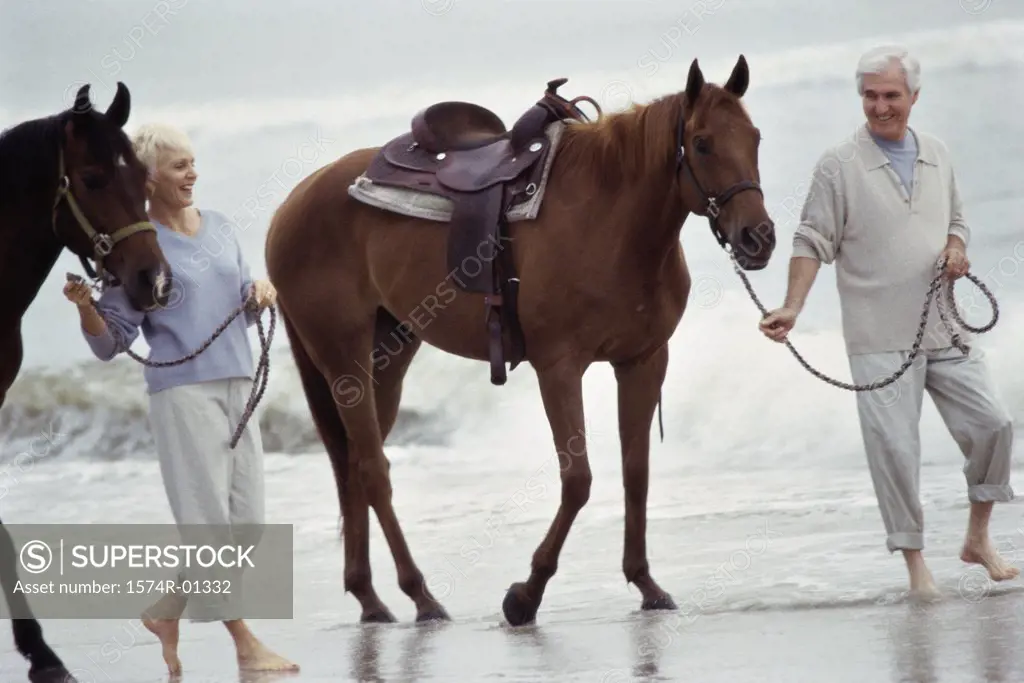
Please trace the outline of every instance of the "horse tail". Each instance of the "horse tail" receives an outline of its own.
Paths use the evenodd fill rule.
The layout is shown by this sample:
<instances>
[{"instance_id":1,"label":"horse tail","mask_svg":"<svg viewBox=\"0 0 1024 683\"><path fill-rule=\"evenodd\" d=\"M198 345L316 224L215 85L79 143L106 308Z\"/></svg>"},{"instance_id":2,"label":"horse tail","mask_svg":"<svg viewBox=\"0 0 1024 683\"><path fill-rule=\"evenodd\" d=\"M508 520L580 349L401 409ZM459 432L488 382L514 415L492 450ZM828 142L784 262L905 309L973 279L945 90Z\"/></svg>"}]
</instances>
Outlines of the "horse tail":
<instances>
[{"instance_id":1,"label":"horse tail","mask_svg":"<svg viewBox=\"0 0 1024 683\"><path fill-rule=\"evenodd\" d=\"M344 495L348 480L348 443L347 432L339 414L332 387L316 367L284 310L279 311L286 331L295 364L302 383L314 424L329 456L334 474L341 512L344 515Z\"/></svg>"}]
</instances>

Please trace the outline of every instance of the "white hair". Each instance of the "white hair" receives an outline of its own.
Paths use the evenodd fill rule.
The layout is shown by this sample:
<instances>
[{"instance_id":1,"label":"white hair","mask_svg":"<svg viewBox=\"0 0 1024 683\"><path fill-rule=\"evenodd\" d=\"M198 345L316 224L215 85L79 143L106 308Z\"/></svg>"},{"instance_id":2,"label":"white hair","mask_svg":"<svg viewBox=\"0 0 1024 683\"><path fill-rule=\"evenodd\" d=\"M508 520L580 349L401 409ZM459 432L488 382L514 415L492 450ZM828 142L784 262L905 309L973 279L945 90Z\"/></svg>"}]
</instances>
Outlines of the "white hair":
<instances>
[{"instance_id":1,"label":"white hair","mask_svg":"<svg viewBox=\"0 0 1024 683\"><path fill-rule=\"evenodd\" d=\"M187 134L183 131L170 125L162 123L151 123L141 126L132 137L132 144L136 155L151 173L154 172L159 162L161 152L181 152L194 155L192 144Z\"/></svg>"},{"instance_id":2,"label":"white hair","mask_svg":"<svg viewBox=\"0 0 1024 683\"><path fill-rule=\"evenodd\" d=\"M865 74L880 74L884 73L893 66L898 66L903 74L906 86L912 96L920 90L920 64L917 59L910 55L907 49L901 46L880 46L872 49L864 53L859 60L856 71L856 81L858 94L863 95L864 88L863 83Z\"/></svg>"}]
</instances>

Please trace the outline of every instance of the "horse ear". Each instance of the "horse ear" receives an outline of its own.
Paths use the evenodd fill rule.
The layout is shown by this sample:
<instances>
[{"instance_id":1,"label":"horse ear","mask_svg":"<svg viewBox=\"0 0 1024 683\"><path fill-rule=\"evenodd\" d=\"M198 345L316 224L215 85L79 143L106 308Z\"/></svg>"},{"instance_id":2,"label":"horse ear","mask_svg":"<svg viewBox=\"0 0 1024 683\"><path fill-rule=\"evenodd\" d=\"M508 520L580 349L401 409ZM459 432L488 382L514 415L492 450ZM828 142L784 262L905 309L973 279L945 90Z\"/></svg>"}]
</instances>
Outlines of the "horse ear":
<instances>
[{"instance_id":1,"label":"horse ear","mask_svg":"<svg viewBox=\"0 0 1024 683\"><path fill-rule=\"evenodd\" d=\"M702 73L698 64L698 60L694 59L690 66L685 93L690 106L693 106L702 91L705 81Z\"/></svg>"},{"instance_id":2,"label":"horse ear","mask_svg":"<svg viewBox=\"0 0 1024 683\"><path fill-rule=\"evenodd\" d=\"M122 82L118 82L115 96L111 104L105 113L106 117L114 123L120 128L124 126L128 119L130 111L131 103L130 94L127 87Z\"/></svg>"},{"instance_id":3,"label":"horse ear","mask_svg":"<svg viewBox=\"0 0 1024 683\"><path fill-rule=\"evenodd\" d=\"M77 115L81 115L88 114L92 109L92 105L89 94L90 88L90 84L86 83L80 87L77 93L73 107L73 112Z\"/></svg>"},{"instance_id":4,"label":"horse ear","mask_svg":"<svg viewBox=\"0 0 1024 683\"><path fill-rule=\"evenodd\" d=\"M737 98L741 98L745 93L749 85L749 68L744 56L741 54L725 86L726 90L734 94Z\"/></svg>"}]
</instances>

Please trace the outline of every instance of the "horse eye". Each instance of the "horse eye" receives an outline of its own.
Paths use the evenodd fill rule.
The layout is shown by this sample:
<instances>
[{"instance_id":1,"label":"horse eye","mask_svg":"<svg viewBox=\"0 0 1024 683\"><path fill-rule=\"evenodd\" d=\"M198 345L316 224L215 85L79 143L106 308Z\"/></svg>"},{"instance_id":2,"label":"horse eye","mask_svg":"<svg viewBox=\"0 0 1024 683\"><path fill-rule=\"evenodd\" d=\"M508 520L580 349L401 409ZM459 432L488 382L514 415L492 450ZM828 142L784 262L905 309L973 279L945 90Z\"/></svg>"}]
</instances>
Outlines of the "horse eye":
<instances>
[{"instance_id":1,"label":"horse eye","mask_svg":"<svg viewBox=\"0 0 1024 683\"><path fill-rule=\"evenodd\" d=\"M695 148L698 153L703 154L709 154L711 150L710 143L706 138L700 137L695 137L693 143Z\"/></svg>"},{"instance_id":2,"label":"horse eye","mask_svg":"<svg viewBox=\"0 0 1024 683\"><path fill-rule=\"evenodd\" d=\"M91 174L87 175L82 175L82 181L88 190L98 190L103 188L107 184L108 180L106 176L102 174Z\"/></svg>"}]
</instances>

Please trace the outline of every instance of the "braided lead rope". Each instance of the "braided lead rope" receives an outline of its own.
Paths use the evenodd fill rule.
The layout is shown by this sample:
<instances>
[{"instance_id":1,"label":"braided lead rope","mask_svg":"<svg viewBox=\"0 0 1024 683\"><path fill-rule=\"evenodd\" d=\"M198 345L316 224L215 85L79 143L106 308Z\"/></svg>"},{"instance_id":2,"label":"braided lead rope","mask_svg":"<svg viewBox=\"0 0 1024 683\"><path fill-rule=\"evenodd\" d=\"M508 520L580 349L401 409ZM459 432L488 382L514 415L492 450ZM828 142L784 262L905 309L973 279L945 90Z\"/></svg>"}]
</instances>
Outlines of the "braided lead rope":
<instances>
[{"instance_id":1,"label":"braided lead rope","mask_svg":"<svg viewBox=\"0 0 1024 683\"><path fill-rule=\"evenodd\" d=\"M941 260L937 265L938 273L931 282L927 292L916 337L910 354L897 371L887 378L867 384L860 385L843 382L830 377L813 368L801 355L787 338L783 342L802 366L815 376L827 383L840 388L855 391L869 391L884 387L898 380L913 363L919 354L927 324L930 305L942 283L945 260ZM985 285L974 275L967 273L965 277L976 284L992 305L993 313L992 320L984 326L974 327L964 321L958 309L953 294L954 282L947 282L945 288L945 298L939 297L936 302L939 317L953 344L966 356L971 349L952 328L947 318L946 305L959 325L970 332L983 333L992 329L998 320L999 310L995 297ZM767 317L768 312L755 293L746 274L740 266L731 250L728 254L749 295L762 314L762 318Z\"/></svg>"},{"instance_id":2,"label":"braided lead rope","mask_svg":"<svg viewBox=\"0 0 1024 683\"><path fill-rule=\"evenodd\" d=\"M276 322L276 308L272 306L267 308L270 314L269 327L265 332L261 314L257 317L256 323L261 349L255 372L253 387L243 415L231 438L230 447L234 450L247 423L253 414L266 389L269 377L270 349ZM257 311L257 304L251 293L244 303L236 308L215 330L209 338L195 350L179 359L167 361L152 361L132 352L125 339L115 332L114 335L129 357L145 366L153 368L173 367L192 360L206 350L230 325L239 316L248 310ZM85 279L76 274L67 273L68 280L85 283ZM95 280L88 285L95 290L100 289ZM92 306L96 309L96 301L92 300Z\"/></svg>"}]
</instances>

